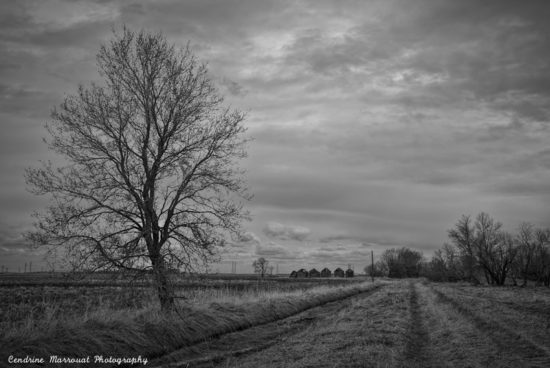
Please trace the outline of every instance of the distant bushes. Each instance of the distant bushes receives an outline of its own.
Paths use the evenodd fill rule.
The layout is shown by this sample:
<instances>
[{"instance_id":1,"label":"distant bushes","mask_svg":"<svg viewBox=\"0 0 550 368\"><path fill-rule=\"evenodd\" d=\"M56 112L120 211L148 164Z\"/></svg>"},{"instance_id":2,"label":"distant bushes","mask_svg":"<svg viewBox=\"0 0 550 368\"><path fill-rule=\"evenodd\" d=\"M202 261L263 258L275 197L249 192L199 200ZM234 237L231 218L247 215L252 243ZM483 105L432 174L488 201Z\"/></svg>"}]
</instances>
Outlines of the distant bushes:
<instances>
[{"instance_id":1,"label":"distant bushes","mask_svg":"<svg viewBox=\"0 0 550 368\"><path fill-rule=\"evenodd\" d=\"M531 223L522 223L518 228L517 233L509 233L503 230L502 224L483 211L474 219L469 216L462 216L452 229L448 230L449 243L445 243L441 249L436 250L430 261L425 261L421 252L404 247L399 249L395 248L386 250L375 264L365 267L366 274L376 277L404 278L411 277L426 277L433 281L468 281L474 284L484 282L490 285L503 285L507 283L525 286L529 281L550 287L550 228L535 228Z\"/></svg>"},{"instance_id":2,"label":"distant bushes","mask_svg":"<svg viewBox=\"0 0 550 368\"><path fill-rule=\"evenodd\" d=\"M365 267L365 274L377 277L386 276L392 278L396 278L419 277L421 273L423 256L421 252L409 249L409 248L404 247L399 249L394 248L386 250L382 255L380 260L374 264L374 269L373 271L371 265Z\"/></svg>"},{"instance_id":3,"label":"distant bushes","mask_svg":"<svg viewBox=\"0 0 550 368\"><path fill-rule=\"evenodd\" d=\"M535 228L532 224L524 223L519 226L517 233L513 234L503 231L501 223L494 220L491 216L482 212L474 220L469 216L462 216L453 229L448 230L449 243L445 244L442 248L436 251L430 262L426 264L423 270L423 275L434 281L453 281L462 280L478 283L484 280L487 284L496 285L504 285L508 279L516 286L520 280L522 285L526 285L529 279L539 285L550 286L550 229Z\"/></svg>"}]
</instances>

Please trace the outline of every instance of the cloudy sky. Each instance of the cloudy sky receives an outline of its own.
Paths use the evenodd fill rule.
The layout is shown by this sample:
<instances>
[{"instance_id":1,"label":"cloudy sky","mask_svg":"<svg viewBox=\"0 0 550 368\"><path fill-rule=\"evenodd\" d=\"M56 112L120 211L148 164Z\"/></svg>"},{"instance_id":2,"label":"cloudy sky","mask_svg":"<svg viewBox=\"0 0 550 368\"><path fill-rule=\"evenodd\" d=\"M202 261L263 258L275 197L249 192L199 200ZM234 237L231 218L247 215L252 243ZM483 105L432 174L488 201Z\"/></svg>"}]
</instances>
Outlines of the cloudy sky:
<instances>
[{"instance_id":1,"label":"cloudy sky","mask_svg":"<svg viewBox=\"0 0 550 368\"><path fill-rule=\"evenodd\" d=\"M112 37L112 29L126 24L129 28L161 31L173 42L183 46L188 42L198 57L208 63L210 74L231 105L249 112L246 124L254 140L249 147L249 157L243 163L254 198L248 205L254 219L245 225L248 231L243 242L227 249L217 270L230 270L230 261L237 261L239 272L249 272L251 260L264 255L283 272L298 267L334 267L354 264L357 271L367 264L372 249L377 254L390 247L407 246L423 251L427 257L446 240L446 232L462 214L490 213L512 231L524 220L539 226L550 226L550 5L547 1L388 0L372 1L264 1L260 0L188 1L35 1L0 1L0 206L0 263L15 270L29 260L40 266L39 258L26 247L20 235L32 222L30 214L48 203L27 193L23 177L24 167L36 165L39 159L54 159L42 142L50 111L81 84L100 81L94 59L100 45Z\"/></svg>"}]
</instances>

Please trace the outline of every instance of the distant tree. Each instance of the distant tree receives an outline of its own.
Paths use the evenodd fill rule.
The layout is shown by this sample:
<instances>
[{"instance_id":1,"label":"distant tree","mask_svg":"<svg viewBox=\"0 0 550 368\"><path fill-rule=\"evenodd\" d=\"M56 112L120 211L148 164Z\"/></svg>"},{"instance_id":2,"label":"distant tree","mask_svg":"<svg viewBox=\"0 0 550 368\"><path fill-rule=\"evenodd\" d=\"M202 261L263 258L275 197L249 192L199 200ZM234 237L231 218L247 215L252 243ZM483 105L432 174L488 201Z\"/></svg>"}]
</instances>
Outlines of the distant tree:
<instances>
[{"instance_id":1,"label":"distant tree","mask_svg":"<svg viewBox=\"0 0 550 368\"><path fill-rule=\"evenodd\" d=\"M462 261L462 268L466 273L468 279L475 283L479 282L475 275L478 270L484 274L488 284L503 285L507 277L514 266L518 248L516 245L516 238L510 234L503 231L501 223L496 221L486 213L482 212L476 218L475 222L472 223L469 216L463 216L455 226L455 228L448 231L448 235L454 245L461 255Z\"/></svg>"},{"instance_id":2,"label":"distant tree","mask_svg":"<svg viewBox=\"0 0 550 368\"><path fill-rule=\"evenodd\" d=\"M423 257L422 253L405 247L399 249L394 248L386 250L381 257L382 268L386 268L388 271L388 276L392 278L419 277L420 273L421 265Z\"/></svg>"},{"instance_id":3,"label":"distant tree","mask_svg":"<svg viewBox=\"0 0 550 368\"><path fill-rule=\"evenodd\" d=\"M374 263L374 269L371 264L368 265L364 267L364 271L366 275L376 277L382 277L387 275L387 272L385 272L384 266L381 261L378 261Z\"/></svg>"},{"instance_id":4,"label":"distant tree","mask_svg":"<svg viewBox=\"0 0 550 368\"><path fill-rule=\"evenodd\" d=\"M258 274L262 278L265 276L269 269L269 261L262 257L261 257L254 261L252 265L254 269L254 272Z\"/></svg>"},{"instance_id":5,"label":"distant tree","mask_svg":"<svg viewBox=\"0 0 550 368\"><path fill-rule=\"evenodd\" d=\"M190 49L178 50L160 34L136 33L125 29L107 45L102 46L97 56L97 63L105 84L80 87L77 94L69 97L52 113L53 121L47 128L51 136L49 147L64 158L65 166L56 168L50 162L37 169L27 169L26 181L35 194L52 196L52 204L44 213L36 215L36 230L26 235L35 244L64 249L74 268L103 270L120 269L152 273L162 309L170 309L175 301L167 273L171 269L190 270L213 259L217 246L222 246L227 235L239 233L241 220L246 217L240 198L248 198L240 170L235 164L245 156L243 114L224 107L222 98L207 75L206 66L197 62Z\"/></svg>"},{"instance_id":6,"label":"distant tree","mask_svg":"<svg viewBox=\"0 0 550 368\"><path fill-rule=\"evenodd\" d=\"M474 236L475 230L470 217L463 215L459 221L456 224L454 229L448 230L448 235L453 245L457 248L461 258L462 268L466 273L467 280L478 285L479 281L476 276L476 272L477 264L475 252L475 238Z\"/></svg>"},{"instance_id":7,"label":"distant tree","mask_svg":"<svg viewBox=\"0 0 550 368\"><path fill-rule=\"evenodd\" d=\"M483 212L477 216L475 224L475 236L474 245L476 258L484 273L488 283L498 285L504 285L506 278L514 260L516 253L514 245L513 237L509 234L502 231L502 224L497 222L487 214Z\"/></svg>"},{"instance_id":8,"label":"distant tree","mask_svg":"<svg viewBox=\"0 0 550 368\"><path fill-rule=\"evenodd\" d=\"M395 248L391 248L393 249L388 249L382 253L381 257L381 261L384 265L388 272L388 277L397 278L404 277L404 273L403 269L400 264L399 259L399 250Z\"/></svg>"},{"instance_id":9,"label":"distant tree","mask_svg":"<svg viewBox=\"0 0 550 368\"><path fill-rule=\"evenodd\" d=\"M523 279L522 286L526 286L532 266L535 260L535 256L537 245L535 234L535 230L532 224L528 223L521 223L518 233L516 237L517 241L517 253L514 264L512 266L512 275L515 284L516 278L520 277Z\"/></svg>"},{"instance_id":10,"label":"distant tree","mask_svg":"<svg viewBox=\"0 0 550 368\"><path fill-rule=\"evenodd\" d=\"M536 244L534 261L532 271L533 269L533 274L538 284L543 284L546 286L550 287L550 229L536 229L535 232L535 240Z\"/></svg>"},{"instance_id":11,"label":"distant tree","mask_svg":"<svg viewBox=\"0 0 550 368\"><path fill-rule=\"evenodd\" d=\"M424 271L424 275L435 281L455 281L465 279L465 274L461 258L455 247L450 244L445 243L442 249L436 250L430 262L428 262Z\"/></svg>"}]
</instances>

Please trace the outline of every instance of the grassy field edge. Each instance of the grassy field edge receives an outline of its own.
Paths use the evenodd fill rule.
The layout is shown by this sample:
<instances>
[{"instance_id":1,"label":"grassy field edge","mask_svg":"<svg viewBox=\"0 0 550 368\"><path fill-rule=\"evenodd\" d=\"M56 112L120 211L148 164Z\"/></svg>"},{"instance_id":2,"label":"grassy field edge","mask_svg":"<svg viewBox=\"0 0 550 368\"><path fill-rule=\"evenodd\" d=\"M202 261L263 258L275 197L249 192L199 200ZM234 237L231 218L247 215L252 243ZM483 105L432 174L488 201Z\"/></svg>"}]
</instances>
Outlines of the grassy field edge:
<instances>
[{"instance_id":1,"label":"grassy field edge","mask_svg":"<svg viewBox=\"0 0 550 368\"><path fill-rule=\"evenodd\" d=\"M125 315L117 312L109 316L93 317L79 324L67 325L62 324L30 336L6 336L2 342L1 354L4 363L9 355L16 357L34 356L47 358L52 355L68 357L82 357L99 355L118 357L135 357L140 356L153 359L183 347L191 345L212 337L285 318L314 307L356 295L379 287L383 284L368 282L352 286L326 288L316 291L309 291L299 296L294 295L239 305L229 304L212 304L206 308L180 308L172 314L164 315L156 311L147 311L134 315Z\"/></svg>"}]
</instances>

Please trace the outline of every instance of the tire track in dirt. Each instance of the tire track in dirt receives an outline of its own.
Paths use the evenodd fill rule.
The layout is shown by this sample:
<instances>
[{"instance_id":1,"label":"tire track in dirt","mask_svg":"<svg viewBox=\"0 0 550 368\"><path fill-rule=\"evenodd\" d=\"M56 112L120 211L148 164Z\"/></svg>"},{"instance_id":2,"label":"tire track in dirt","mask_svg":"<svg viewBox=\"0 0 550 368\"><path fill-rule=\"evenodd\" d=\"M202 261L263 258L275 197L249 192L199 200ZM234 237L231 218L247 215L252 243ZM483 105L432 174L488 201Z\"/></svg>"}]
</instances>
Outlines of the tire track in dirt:
<instances>
[{"instance_id":1,"label":"tire track in dirt","mask_svg":"<svg viewBox=\"0 0 550 368\"><path fill-rule=\"evenodd\" d=\"M353 299L365 297L381 290L385 285L381 284L363 292L308 309L297 314L276 321L213 337L207 341L186 347L151 362L152 366L160 368L195 367L213 367L229 358L242 356L260 351L284 342L291 337L307 328L311 325L330 318L350 304Z\"/></svg>"},{"instance_id":2,"label":"tire track in dirt","mask_svg":"<svg viewBox=\"0 0 550 368\"><path fill-rule=\"evenodd\" d=\"M528 337L519 334L515 331L505 326L501 323L493 319L488 320L479 315L473 310L455 299L436 289L431 288L440 301L448 304L473 323L474 326L484 335L490 338L493 343L500 351L501 355L510 357L510 361L517 362L521 362L521 367L550 367L550 349L537 343Z\"/></svg>"},{"instance_id":3,"label":"tire track in dirt","mask_svg":"<svg viewBox=\"0 0 550 368\"><path fill-rule=\"evenodd\" d=\"M409 297L410 319L410 323L407 335L407 344L404 353L404 367L430 367L434 366L429 349L430 340L430 336L425 324L424 318L419 301L419 297L416 282L411 281L409 284Z\"/></svg>"}]
</instances>

